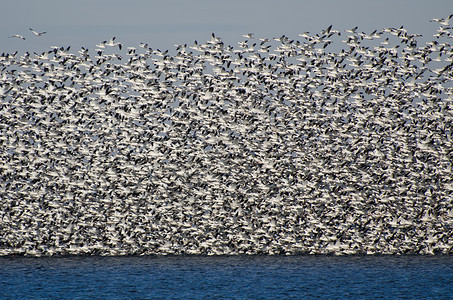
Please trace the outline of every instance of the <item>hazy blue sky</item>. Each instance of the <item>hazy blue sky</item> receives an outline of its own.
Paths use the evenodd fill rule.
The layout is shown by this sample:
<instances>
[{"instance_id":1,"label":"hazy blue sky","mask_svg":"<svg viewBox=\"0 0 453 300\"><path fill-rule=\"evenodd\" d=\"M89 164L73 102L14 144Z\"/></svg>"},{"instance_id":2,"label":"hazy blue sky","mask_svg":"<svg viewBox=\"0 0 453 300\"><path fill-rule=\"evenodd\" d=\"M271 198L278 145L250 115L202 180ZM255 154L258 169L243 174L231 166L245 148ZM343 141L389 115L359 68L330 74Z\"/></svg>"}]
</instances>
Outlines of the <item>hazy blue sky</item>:
<instances>
[{"instance_id":1,"label":"hazy blue sky","mask_svg":"<svg viewBox=\"0 0 453 300\"><path fill-rule=\"evenodd\" d=\"M25 51L45 51L51 46L71 46L76 49L83 46L93 50L97 43L115 36L121 42L127 46L137 46L141 42L146 42L153 48L172 49L174 43L192 43L196 40L203 42L209 39L213 31L227 43L232 43L242 39L241 34L251 32L259 36L271 38L284 34L297 39L297 34L306 31L314 34L332 24L335 29L343 31L359 25L359 31L370 32L374 29L405 26L410 32L431 35L437 28L435 24L429 22L431 18L447 16L453 12L453 2L449 0L428 1L424 0L376 0L372 1L360 0L321 0L317 1L291 0L272 1L268 0L232 0L228 1L212 0L161 0L157 1L145 0L79 0L75 1L57 0L17 0L13 1L3 1L0 16L0 52ZM47 35L36 37L30 32L29 27L39 31L46 31ZM8 37L14 34L26 36L26 41Z\"/></svg>"}]
</instances>

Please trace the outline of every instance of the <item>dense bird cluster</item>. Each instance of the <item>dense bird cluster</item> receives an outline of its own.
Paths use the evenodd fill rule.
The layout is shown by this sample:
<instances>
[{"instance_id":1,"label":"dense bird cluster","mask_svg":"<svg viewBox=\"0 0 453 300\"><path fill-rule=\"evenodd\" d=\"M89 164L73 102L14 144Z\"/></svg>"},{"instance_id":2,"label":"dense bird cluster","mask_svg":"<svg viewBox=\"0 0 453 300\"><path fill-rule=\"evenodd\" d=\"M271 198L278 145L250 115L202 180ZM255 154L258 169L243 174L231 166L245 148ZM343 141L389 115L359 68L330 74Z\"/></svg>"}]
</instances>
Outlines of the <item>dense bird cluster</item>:
<instances>
[{"instance_id":1,"label":"dense bird cluster","mask_svg":"<svg viewBox=\"0 0 453 300\"><path fill-rule=\"evenodd\" d=\"M70 47L55 47L44 53L4 53L0 58L0 255L49 255L80 254L120 255L141 254L277 254L318 253L355 254L453 253L453 178L452 174L453 66L452 30L447 19L438 19L439 28L430 42L422 41L420 35L408 33L404 28L386 28L368 35L355 29L339 32L330 27L317 34L302 33L298 41L285 36L271 39L257 38L248 33L236 46L228 46L213 34L209 41L191 46L177 45L174 53L151 49L146 43L136 47L124 47L113 38L98 45L94 52L86 49L71 54Z\"/></svg>"}]
</instances>

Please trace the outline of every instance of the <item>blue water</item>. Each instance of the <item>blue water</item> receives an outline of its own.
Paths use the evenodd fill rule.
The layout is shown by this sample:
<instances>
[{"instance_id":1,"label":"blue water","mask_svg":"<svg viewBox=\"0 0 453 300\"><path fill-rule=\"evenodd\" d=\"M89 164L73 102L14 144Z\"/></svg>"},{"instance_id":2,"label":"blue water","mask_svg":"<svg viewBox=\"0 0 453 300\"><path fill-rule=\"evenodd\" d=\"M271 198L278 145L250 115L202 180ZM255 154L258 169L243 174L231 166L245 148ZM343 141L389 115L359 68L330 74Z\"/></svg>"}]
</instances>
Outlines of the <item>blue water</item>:
<instances>
[{"instance_id":1,"label":"blue water","mask_svg":"<svg viewBox=\"0 0 453 300\"><path fill-rule=\"evenodd\" d=\"M185 257L73 257L51 258L0 258L0 298L13 299L33 298L70 299L149 299L153 298L218 299L333 298L369 299L384 298L417 298L442 299L453 298L453 256L354 256L346 257L324 256L259 256L205 257L187 256Z\"/></svg>"}]
</instances>

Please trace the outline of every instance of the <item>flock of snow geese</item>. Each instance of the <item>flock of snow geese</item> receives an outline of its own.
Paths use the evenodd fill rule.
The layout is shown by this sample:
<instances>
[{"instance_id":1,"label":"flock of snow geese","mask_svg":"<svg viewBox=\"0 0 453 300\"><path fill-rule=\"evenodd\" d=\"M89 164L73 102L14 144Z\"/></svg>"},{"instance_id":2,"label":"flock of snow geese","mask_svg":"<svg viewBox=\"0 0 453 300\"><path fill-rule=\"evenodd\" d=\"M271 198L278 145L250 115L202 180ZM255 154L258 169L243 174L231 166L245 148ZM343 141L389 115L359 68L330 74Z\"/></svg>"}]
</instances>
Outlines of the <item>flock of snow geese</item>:
<instances>
[{"instance_id":1,"label":"flock of snow geese","mask_svg":"<svg viewBox=\"0 0 453 300\"><path fill-rule=\"evenodd\" d=\"M296 39L285 36L268 39L245 34L235 46L226 45L214 33L207 42L176 46L174 52L155 49L144 43L136 47L125 47L114 38L99 44L94 51L85 48L73 53L69 47L52 47L44 53L2 53L0 60L0 255L60 255L75 254L100 255L201 254L205 255L258 254L448 254L453 252L453 100L453 50L451 43L453 29L448 25L451 17L431 20L439 27L428 41L402 27L364 33L356 28L339 32L331 26L317 34L303 33Z\"/></svg>"}]
</instances>

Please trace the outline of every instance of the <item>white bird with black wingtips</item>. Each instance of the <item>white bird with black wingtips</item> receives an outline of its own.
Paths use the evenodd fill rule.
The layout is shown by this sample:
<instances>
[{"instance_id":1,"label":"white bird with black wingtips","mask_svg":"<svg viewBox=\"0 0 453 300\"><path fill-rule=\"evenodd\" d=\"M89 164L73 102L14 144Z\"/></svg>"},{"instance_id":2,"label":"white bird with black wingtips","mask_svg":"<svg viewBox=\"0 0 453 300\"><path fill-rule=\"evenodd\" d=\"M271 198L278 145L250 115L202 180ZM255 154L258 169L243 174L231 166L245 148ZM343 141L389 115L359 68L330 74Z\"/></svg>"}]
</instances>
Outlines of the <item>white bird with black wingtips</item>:
<instances>
[{"instance_id":1,"label":"white bird with black wingtips","mask_svg":"<svg viewBox=\"0 0 453 300\"><path fill-rule=\"evenodd\" d=\"M35 36L41 36L45 34L46 34L45 30L44 32L38 32L34 30L31 28L29 28Z\"/></svg>"},{"instance_id":2,"label":"white bird with black wingtips","mask_svg":"<svg viewBox=\"0 0 453 300\"><path fill-rule=\"evenodd\" d=\"M25 40L25 37L22 36L18 34L15 34L9 37L10 38L18 38L24 40Z\"/></svg>"}]
</instances>

